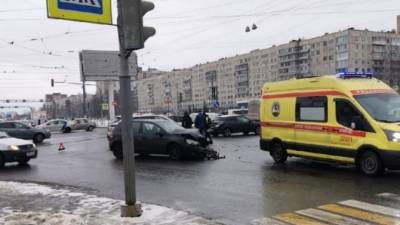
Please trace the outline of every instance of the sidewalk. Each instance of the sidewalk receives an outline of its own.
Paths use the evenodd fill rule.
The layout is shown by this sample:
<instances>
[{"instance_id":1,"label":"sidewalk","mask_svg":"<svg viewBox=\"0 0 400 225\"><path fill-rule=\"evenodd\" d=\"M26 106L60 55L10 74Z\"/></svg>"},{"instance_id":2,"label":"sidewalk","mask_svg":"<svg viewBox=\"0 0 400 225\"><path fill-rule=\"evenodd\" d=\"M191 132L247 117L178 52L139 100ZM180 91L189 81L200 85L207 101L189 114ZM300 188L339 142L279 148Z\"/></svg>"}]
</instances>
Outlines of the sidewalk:
<instances>
[{"instance_id":1,"label":"sidewalk","mask_svg":"<svg viewBox=\"0 0 400 225\"><path fill-rule=\"evenodd\" d=\"M140 218L120 218L120 209L121 201L88 194L82 193L75 189L56 186L51 186L28 183L10 182L6 182L0 181L0 224L9 225L82 225L169 225L208 225L221 224L182 211L178 211L168 208L156 205L142 204L143 214Z\"/></svg>"}]
</instances>

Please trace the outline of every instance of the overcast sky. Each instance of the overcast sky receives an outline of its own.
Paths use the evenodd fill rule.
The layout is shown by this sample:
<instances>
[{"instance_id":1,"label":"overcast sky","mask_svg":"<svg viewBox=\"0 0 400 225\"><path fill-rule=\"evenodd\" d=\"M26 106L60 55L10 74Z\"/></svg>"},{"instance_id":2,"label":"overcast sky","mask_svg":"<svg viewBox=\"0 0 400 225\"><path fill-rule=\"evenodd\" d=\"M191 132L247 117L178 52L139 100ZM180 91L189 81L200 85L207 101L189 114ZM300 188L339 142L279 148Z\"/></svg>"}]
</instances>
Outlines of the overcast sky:
<instances>
[{"instance_id":1,"label":"overcast sky","mask_svg":"<svg viewBox=\"0 0 400 225\"><path fill-rule=\"evenodd\" d=\"M156 28L157 34L146 42L145 49L138 51L139 66L168 70L187 67L200 63L216 60L222 57L244 53L259 48L266 48L274 44L281 44L297 38L307 38L352 27L362 29L367 28L371 30L390 30L396 28L396 15L400 14L400 0L394 0L229 0L153 0L156 8L145 16L145 24ZM73 94L81 92L80 85L58 84L54 88L50 88L50 78L60 82L79 82L80 77L78 59L78 52L83 49L98 50L118 50L116 27L51 19L47 19L46 0L1 0L0 13L0 99L17 98L43 98L46 93L58 92ZM256 23L259 29L246 33L245 27ZM94 93L95 89L91 87L88 91ZM113 9L114 21L117 14ZM115 0L112 1L115 9Z\"/></svg>"}]
</instances>

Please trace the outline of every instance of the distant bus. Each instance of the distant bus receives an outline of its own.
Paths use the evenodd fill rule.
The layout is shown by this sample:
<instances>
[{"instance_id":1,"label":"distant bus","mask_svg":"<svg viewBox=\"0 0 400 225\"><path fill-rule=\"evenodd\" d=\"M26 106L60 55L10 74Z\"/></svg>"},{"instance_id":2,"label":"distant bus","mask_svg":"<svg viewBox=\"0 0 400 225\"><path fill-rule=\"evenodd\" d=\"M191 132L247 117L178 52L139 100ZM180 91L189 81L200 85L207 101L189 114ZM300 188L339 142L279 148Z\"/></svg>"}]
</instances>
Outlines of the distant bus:
<instances>
[{"instance_id":1,"label":"distant bus","mask_svg":"<svg viewBox=\"0 0 400 225\"><path fill-rule=\"evenodd\" d=\"M260 99L253 99L255 100L250 100L248 103L248 112L247 116L250 120L259 121L260 119Z\"/></svg>"}]
</instances>

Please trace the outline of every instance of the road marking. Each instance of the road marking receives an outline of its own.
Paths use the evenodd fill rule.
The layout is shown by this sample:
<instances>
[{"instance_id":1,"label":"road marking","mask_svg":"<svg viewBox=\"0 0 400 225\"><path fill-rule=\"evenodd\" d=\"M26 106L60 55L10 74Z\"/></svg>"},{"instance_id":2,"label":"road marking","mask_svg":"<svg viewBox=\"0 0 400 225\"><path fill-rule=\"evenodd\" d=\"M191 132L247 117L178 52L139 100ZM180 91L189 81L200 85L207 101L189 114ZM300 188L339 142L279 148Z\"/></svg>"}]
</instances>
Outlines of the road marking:
<instances>
[{"instance_id":1,"label":"road marking","mask_svg":"<svg viewBox=\"0 0 400 225\"><path fill-rule=\"evenodd\" d=\"M370 203L353 200L349 200L345 201L339 202L339 204L345 205L357 208L374 212L391 216L396 217L400 217L400 210L389 207L374 204L370 204Z\"/></svg>"},{"instance_id":2,"label":"road marking","mask_svg":"<svg viewBox=\"0 0 400 225\"><path fill-rule=\"evenodd\" d=\"M290 224L297 225L327 225L326 223L320 222L311 218L306 217L295 213L284 213L282 214L281 214L274 216L274 218L285 222Z\"/></svg>"},{"instance_id":3,"label":"road marking","mask_svg":"<svg viewBox=\"0 0 400 225\"><path fill-rule=\"evenodd\" d=\"M359 219L372 222L383 225L396 225L400 224L400 220L390 217L366 211L353 208L345 206L343 206L335 204L329 204L327 205L319 206L318 208L343 215L348 216Z\"/></svg>"},{"instance_id":4,"label":"road marking","mask_svg":"<svg viewBox=\"0 0 400 225\"><path fill-rule=\"evenodd\" d=\"M303 215L322 221L334 224L341 225L371 225L371 223L351 218L336 214L316 209L311 208L309 209L308 209L296 211L296 213Z\"/></svg>"},{"instance_id":5,"label":"road marking","mask_svg":"<svg viewBox=\"0 0 400 225\"><path fill-rule=\"evenodd\" d=\"M253 225L287 225L287 223L284 223L274 219L268 218L262 218L264 219L254 221L250 224Z\"/></svg>"},{"instance_id":6,"label":"road marking","mask_svg":"<svg viewBox=\"0 0 400 225\"><path fill-rule=\"evenodd\" d=\"M396 194L390 193L380 193L382 194L377 194L376 196L387 199L391 200L400 201L400 196Z\"/></svg>"}]
</instances>

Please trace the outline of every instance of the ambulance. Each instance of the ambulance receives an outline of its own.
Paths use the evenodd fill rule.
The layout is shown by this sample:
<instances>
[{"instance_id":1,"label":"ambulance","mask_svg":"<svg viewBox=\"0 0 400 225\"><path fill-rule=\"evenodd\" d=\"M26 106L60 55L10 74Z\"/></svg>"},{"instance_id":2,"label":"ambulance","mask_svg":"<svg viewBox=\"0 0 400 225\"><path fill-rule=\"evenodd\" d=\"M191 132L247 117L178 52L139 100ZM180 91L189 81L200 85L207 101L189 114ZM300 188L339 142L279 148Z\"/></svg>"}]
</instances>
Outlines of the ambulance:
<instances>
[{"instance_id":1,"label":"ambulance","mask_svg":"<svg viewBox=\"0 0 400 225\"><path fill-rule=\"evenodd\" d=\"M400 95L383 82L374 78L371 73L346 72L328 76L313 77L268 83L263 86L260 108L261 135L260 142L260 148L268 152L276 163L284 163L288 157L300 157L326 161L332 161L347 164L355 164L360 171L367 175L374 176L382 174L387 169L400 169Z\"/></svg>"}]
</instances>

